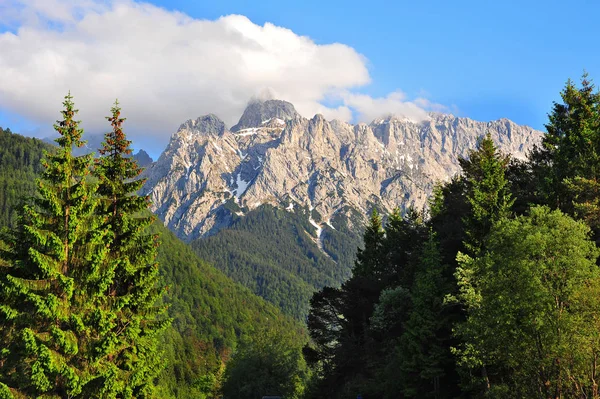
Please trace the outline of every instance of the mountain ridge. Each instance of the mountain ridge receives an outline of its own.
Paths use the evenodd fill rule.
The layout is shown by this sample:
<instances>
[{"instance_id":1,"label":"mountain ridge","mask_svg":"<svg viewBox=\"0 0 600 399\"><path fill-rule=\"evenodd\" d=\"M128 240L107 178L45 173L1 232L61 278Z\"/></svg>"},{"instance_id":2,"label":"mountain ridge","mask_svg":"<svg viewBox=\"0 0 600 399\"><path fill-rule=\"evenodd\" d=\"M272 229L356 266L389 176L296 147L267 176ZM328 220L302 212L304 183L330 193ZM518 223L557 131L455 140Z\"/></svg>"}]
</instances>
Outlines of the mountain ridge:
<instances>
[{"instance_id":1,"label":"mountain ridge","mask_svg":"<svg viewBox=\"0 0 600 399\"><path fill-rule=\"evenodd\" d=\"M309 119L298 114L292 104L281 100L253 101L248 106L237 124L230 129L216 116L212 114L184 122L172 136L168 145L157 161L148 167L145 173L147 181L142 191L152 197L154 211L169 228L186 241L214 234L232 223L234 215L240 215L265 203L293 211L295 207L307 206L310 210L309 219L314 228L313 236L318 240L321 229L348 206L364 215L374 208L387 212L398 206L403 209L410 206L423 207L436 182L449 179L458 169L458 157L467 155L467 150L474 147L478 138L489 132L501 150L521 158L541 139L542 133L526 126L520 126L505 118L488 122L480 122L447 114L431 112L428 120L416 122L400 116L390 116L367 123L352 124L337 120L327 121L320 113Z\"/></svg>"}]
</instances>

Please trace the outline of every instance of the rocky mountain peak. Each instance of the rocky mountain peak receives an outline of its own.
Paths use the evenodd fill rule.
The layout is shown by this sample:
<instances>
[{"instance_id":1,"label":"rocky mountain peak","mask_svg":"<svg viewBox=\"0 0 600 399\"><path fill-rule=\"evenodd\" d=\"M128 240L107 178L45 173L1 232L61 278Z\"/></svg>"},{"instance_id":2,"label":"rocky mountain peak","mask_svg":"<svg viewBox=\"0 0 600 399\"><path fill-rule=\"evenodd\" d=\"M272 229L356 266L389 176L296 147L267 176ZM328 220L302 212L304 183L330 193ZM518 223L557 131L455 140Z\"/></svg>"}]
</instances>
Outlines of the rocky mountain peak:
<instances>
[{"instance_id":1,"label":"rocky mountain peak","mask_svg":"<svg viewBox=\"0 0 600 399\"><path fill-rule=\"evenodd\" d=\"M213 135L222 136L226 129L227 129L225 123L217 116L213 114L209 114L207 115L201 116L196 119L191 119L187 121L180 125L178 132L183 130L190 131L195 131L206 134Z\"/></svg>"},{"instance_id":2,"label":"rocky mountain peak","mask_svg":"<svg viewBox=\"0 0 600 399\"><path fill-rule=\"evenodd\" d=\"M267 204L293 212L303 212L315 230L308 231L318 245L323 229L334 229L338 220L354 220L353 215L366 215L374 207L388 213L395 208L423 207L437 182L447 180L459 171L458 159L475 147L478 139L489 132L502 152L521 158L542 138L542 133L526 126L521 126L505 119L488 122L481 122L445 114L430 113L428 120L417 122L394 116L355 125L338 121L328 121L320 114L309 119L301 117L290 103L276 100L250 102L238 124L229 131L217 117L210 115L184 123L158 161L146 170L145 175L148 179L142 191L152 197L153 209L169 228L186 241L213 234L254 209Z\"/></svg>"},{"instance_id":3,"label":"rocky mountain peak","mask_svg":"<svg viewBox=\"0 0 600 399\"><path fill-rule=\"evenodd\" d=\"M153 160L147 152L142 149L140 149L137 153L133 155L133 157L137 162L140 167L145 167L151 164L152 164Z\"/></svg>"},{"instance_id":4,"label":"rocky mountain peak","mask_svg":"<svg viewBox=\"0 0 600 399\"><path fill-rule=\"evenodd\" d=\"M299 116L299 115L292 104L288 102L280 100L268 100L264 101L254 100L249 103L239 121L231 130L234 132L244 129L259 127L270 122L275 122L284 125L286 120L294 119Z\"/></svg>"}]
</instances>

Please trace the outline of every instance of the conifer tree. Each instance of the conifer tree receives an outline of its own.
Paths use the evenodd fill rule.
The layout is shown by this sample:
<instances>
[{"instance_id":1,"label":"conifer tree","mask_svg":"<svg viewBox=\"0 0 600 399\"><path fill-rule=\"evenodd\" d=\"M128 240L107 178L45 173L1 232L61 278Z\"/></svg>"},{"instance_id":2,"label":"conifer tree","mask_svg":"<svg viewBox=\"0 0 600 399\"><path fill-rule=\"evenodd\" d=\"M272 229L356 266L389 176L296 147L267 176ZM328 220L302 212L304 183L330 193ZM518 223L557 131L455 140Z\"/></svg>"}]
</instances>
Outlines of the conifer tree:
<instances>
[{"instance_id":1,"label":"conifer tree","mask_svg":"<svg viewBox=\"0 0 600 399\"><path fill-rule=\"evenodd\" d=\"M413 284L410 292L412 308L405 325L405 330L401 337L398 350L400 359L399 369L403 378L403 393L408 397L449 397L450 393L445 384L441 384L446 368L453 366L453 361L448 344L449 334L448 327L450 323L443 302L444 297L449 291L449 282L444 277L444 268L435 234L431 232L421 251ZM441 385L446 389L440 391Z\"/></svg>"},{"instance_id":2,"label":"conifer tree","mask_svg":"<svg viewBox=\"0 0 600 399\"><path fill-rule=\"evenodd\" d=\"M459 159L465 181L467 193L466 197L470 207L469 215L465 218L466 238L465 246L470 254L476 255L481 251L485 238L496 221L508 215L514 200L511 195L508 179L506 175L510 157L500 153L489 134L478 142L477 149L469 151L468 158Z\"/></svg>"},{"instance_id":3,"label":"conifer tree","mask_svg":"<svg viewBox=\"0 0 600 399\"><path fill-rule=\"evenodd\" d=\"M507 172L510 157L500 153L488 134L479 141L476 149L469 151L468 158L458 159L462 169L465 188L465 197L469 206L469 211L463 219L465 239L463 244L466 253L458 252L457 259L480 256L484 252L487 238L494 224L500 220L509 216L514 200L511 195ZM465 389L473 389L476 395L489 390L489 364L484 361L487 355L483 352L477 362L463 363L462 371L465 386L471 386ZM464 270L464 275L472 276L475 281L478 270L470 270L467 266ZM475 376L478 372L468 367L477 367L481 374L481 378ZM468 319L471 308L465 306L465 315ZM478 288L475 283L472 287L474 295L478 294ZM465 305L465 300L459 295L461 305ZM459 322L457 326L458 331L463 323ZM457 270L455 274L458 279L459 274Z\"/></svg>"},{"instance_id":4,"label":"conifer tree","mask_svg":"<svg viewBox=\"0 0 600 399\"><path fill-rule=\"evenodd\" d=\"M360 277L368 276L376 278L381 276L384 267L383 250L383 245L384 231L382 225L382 219L376 209L374 209L367 225L363 236L364 248L359 248L357 253L355 265L353 269L353 276Z\"/></svg>"},{"instance_id":5,"label":"conifer tree","mask_svg":"<svg viewBox=\"0 0 600 399\"><path fill-rule=\"evenodd\" d=\"M545 195L547 204L554 208L558 208L574 216L582 218L597 232L600 226L600 94L585 72L579 89L570 79L561 93L562 103L555 103L546 126L547 132L542 141L542 146L530 155L532 168L537 175L541 191Z\"/></svg>"},{"instance_id":6,"label":"conifer tree","mask_svg":"<svg viewBox=\"0 0 600 399\"><path fill-rule=\"evenodd\" d=\"M110 334L119 337L118 341L110 343L115 366L114 391L125 397L143 398L152 396L153 380L161 369L158 348L158 333L169 323L163 316L164 309L156 306L161 294L157 286L158 266L155 261L158 237L147 232L155 218L147 214L150 197L137 195L145 180L137 179L142 171L131 154L130 142L126 137L122 125L125 120L121 115L119 104L116 100L108 119L113 129L106 135L102 147L99 151L102 156L96 160L95 174L99 180L98 194L101 202L97 213L101 216L103 227L109 231L110 243L106 271L107 281L105 301L104 305L114 312L113 327Z\"/></svg>"},{"instance_id":7,"label":"conifer tree","mask_svg":"<svg viewBox=\"0 0 600 399\"><path fill-rule=\"evenodd\" d=\"M46 154L42 176L38 182L38 195L22 208L17 227L5 238L6 248L0 256L8 261L7 267L0 267L0 381L6 393L8 387L15 396L61 398L96 397L104 385L110 384L111 366L105 350L104 331L112 322L111 315L97 305L103 294L102 270L107 256L107 244L111 240L108 230L101 226L94 214L98 202L93 194L95 187L88 178L93 155L73 156L73 147L81 147L84 143L81 138L83 132L75 118L77 112L69 93L64 100L63 118L53 126L60 136L56 140L59 148L51 154Z\"/></svg>"}]
</instances>

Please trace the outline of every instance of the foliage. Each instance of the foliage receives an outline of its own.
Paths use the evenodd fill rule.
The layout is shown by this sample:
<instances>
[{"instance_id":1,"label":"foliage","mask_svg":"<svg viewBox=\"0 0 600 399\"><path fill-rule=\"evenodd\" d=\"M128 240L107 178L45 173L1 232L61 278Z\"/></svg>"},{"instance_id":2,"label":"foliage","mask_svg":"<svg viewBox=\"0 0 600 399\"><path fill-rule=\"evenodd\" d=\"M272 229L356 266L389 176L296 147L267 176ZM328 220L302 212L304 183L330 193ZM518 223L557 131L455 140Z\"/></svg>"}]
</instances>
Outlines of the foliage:
<instances>
[{"instance_id":1,"label":"foliage","mask_svg":"<svg viewBox=\"0 0 600 399\"><path fill-rule=\"evenodd\" d=\"M18 226L6 238L7 248L1 256L9 262L8 267L3 267L0 276L2 354L0 360L2 382L23 394L34 396L45 395L51 397L107 397L125 389L124 380L115 380L117 367L113 358L119 356L122 345L127 343L127 336L120 333L121 325L117 325L111 303L106 301L106 289L113 279L105 267L111 241L109 229L101 225L95 214L98 201L93 194L96 187L89 182L91 156L72 156L72 146L82 147L81 136L83 132L73 117L77 114L69 94L64 101L63 120L57 122L55 128L59 134L57 151L43 160L44 170L38 184L39 196L23 207Z\"/></svg>"},{"instance_id":2,"label":"foliage","mask_svg":"<svg viewBox=\"0 0 600 399\"><path fill-rule=\"evenodd\" d=\"M48 151L53 147L37 139L27 138L13 133L8 129L0 129L0 226L14 227L17 219L17 210L23 198L31 196L37 191L36 179L42 170L42 164L43 150Z\"/></svg>"},{"instance_id":3,"label":"foliage","mask_svg":"<svg viewBox=\"0 0 600 399\"><path fill-rule=\"evenodd\" d=\"M570 79L561 93L562 103L555 103L549 117L549 122L546 126L547 132L543 139L542 146L531 155L531 166L537 174L540 187L545 199L545 203L582 218L596 231L600 226L600 189L598 181L600 177L600 97L588 75L584 74L581 80L581 87L577 88Z\"/></svg>"},{"instance_id":4,"label":"foliage","mask_svg":"<svg viewBox=\"0 0 600 399\"><path fill-rule=\"evenodd\" d=\"M595 366L598 358L600 345L598 304L600 300L600 272L595 263L599 251L589 237L589 228L580 222L576 222L559 211L551 211L545 207L533 207L528 215L513 220L503 219L493 228L487 243L488 252L476 259L461 255L457 276L461 299L468 309L467 321L457 327L463 342L458 353L462 364L475 368L485 365L487 382L491 396L516 398L551 397L585 398L598 396Z\"/></svg>"},{"instance_id":5,"label":"foliage","mask_svg":"<svg viewBox=\"0 0 600 399\"><path fill-rule=\"evenodd\" d=\"M108 277L103 290L109 309L113 311L112 322L123 338L120 347L116 353L118 372L112 379L124 381L123 395L136 397L153 396L155 379L164 366L157 346L159 334L170 322L163 317L165 309L156 305L163 294L157 285L159 274L156 258L157 236L148 234L147 229L154 218L143 215L150 205L149 197L136 195L145 180L138 179L141 170L131 155L130 142L126 137L121 124L126 120L120 116L121 111L116 101L108 118L113 130L105 135L105 139L99 151L102 156L95 161L94 174L99 181L97 192L100 202L95 212L102 218L102 224L110 233L109 252L104 272Z\"/></svg>"},{"instance_id":6,"label":"foliage","mask_svg":"<svg viewBox=\"0 0 600 399\"><path fill-rule=\"evenodd\" d=\"M470 210L464 219L466 236L465 245L470 254L478 254L483 248L483 243L492 225L501 218L507 216L514 201L511 196L506 174L510 158L500 153L489 134L478 142L477 148L469 151L468 159L464 158L459 159L466 188L466 197Z\"/></svg>"},{"instance_id":7,"label":"foliage","mask_svg":"<svg viewBox=\"0 0 600 399\"><path fill-rule=\"evenodd\" d=\"M302 397L308 377L308 371L301 353L301 346L296 337L283 330L263 330L258 332L251 342L242 342L228 365L223 386L223 392L224 398L247 399L252 399L264 396L280 396L292 399L298 399Z\"/></svg>"}]
</instances>

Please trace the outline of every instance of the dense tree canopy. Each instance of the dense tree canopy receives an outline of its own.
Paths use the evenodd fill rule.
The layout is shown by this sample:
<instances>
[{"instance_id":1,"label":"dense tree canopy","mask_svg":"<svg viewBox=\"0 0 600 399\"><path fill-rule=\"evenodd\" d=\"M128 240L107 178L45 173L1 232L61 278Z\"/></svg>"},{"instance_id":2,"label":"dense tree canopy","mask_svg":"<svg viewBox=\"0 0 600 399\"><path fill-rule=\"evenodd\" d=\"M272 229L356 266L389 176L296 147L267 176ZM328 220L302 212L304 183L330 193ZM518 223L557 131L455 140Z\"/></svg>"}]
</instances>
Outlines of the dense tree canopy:
<instances>
[{"instance_id":1,"label":"dense tree canopy","mask_svg":"<svg viewBox=\"0 0 600 399\"><path fill-rule=\"evenodd\" d=\"M460 160L461 173L434 190L427 218L412 212L391 214L384 225L376 214L365 228L364 247L358 250L352 277L339 289L326 287L313 295L308 321L311 342L303 351L316 376L310 397L351 397L362 393L363 397L393 398L454 397L540 398L597 398L598 322L599 276L596 261L598 250L590 237L590 229L598 238L598 173L600 165L595 147L600 148L600 96L585 75L579 89L570 80L562 94L563 103L555 104L543 142L527 161L513 160L498 151L490 135L482 137L477 147ZM577 222L560 210L582 221Z\"/></svg>"},{"instance_id":2,"label":"dense tree canopy","mask_svg":"<svg viewBox=\"0 0 600 399\"><path fill-rule=\"evenodd\" d=\"M108 297L118 298L123 307L114 324L126 313L133 319L129 326L137 325L132 307L139 307L139 296L153 292L127 292L126 286L137 278L145 265L149 267L144 278L150 283L156 276L153 270L155 262L144 263L143 259L150 259L155 251L155 235L160 242L157 260L162 281L158 286L168 286L163 302L169 305L168 313L173 319L173 327L166 330L159 346L163 355L161 368L150 360L157 359L151 345L141 348L137 355L151 349L143 360L141 356L122 356L122 365L130 364L134 368L137 381L157 383L154 396L162 398L200 398L218 395L226 362L231 358L239 340L250 343L256 331L284 330L299 345L303 335L301 326L284 316L273 306L255 296L247 289L233 282L220 272L201 260L182 242L158 222L149 225L149 213L135 211L147 207L147 198L127 194L127 190L135 190L141 182L135 180L137 169L127 158L128 144L121 127L122 119L115 108L108 121L115 125L105 141L104 156L97 160L94 176L87 184L100 185L93 214L99 216L96 230L103 231L112 238L111 249L105 254L104 275L113 274L122 282L118 285L110 284ZM42 149L56 150L54 147L5 131L0 168L20 177L21 169L28 170L28 164L7 162L12 159L43 159ZM35 169L31 174L32 188L17 193L16 199L35 193L35 178L39 175ZM19 396L0 380L0 397ZM16 297L2 304L5 311L12 305L21 305ZM10 325L3 320L0 331L8 335ZM144 327L127 333L131 337L144 333ZM156 381L150 376L166 367ZM3 207L2 212L15 206L17 200ZM0 227L9 227L8 220L1 220ZM21 148L25 145L27 156L23 158ZM11 264L0 259L1 266ZM5 252L3 256L10 259L10 254ZM6 346L3 355L10 349Z\"/></svg>"}]
</instances>

